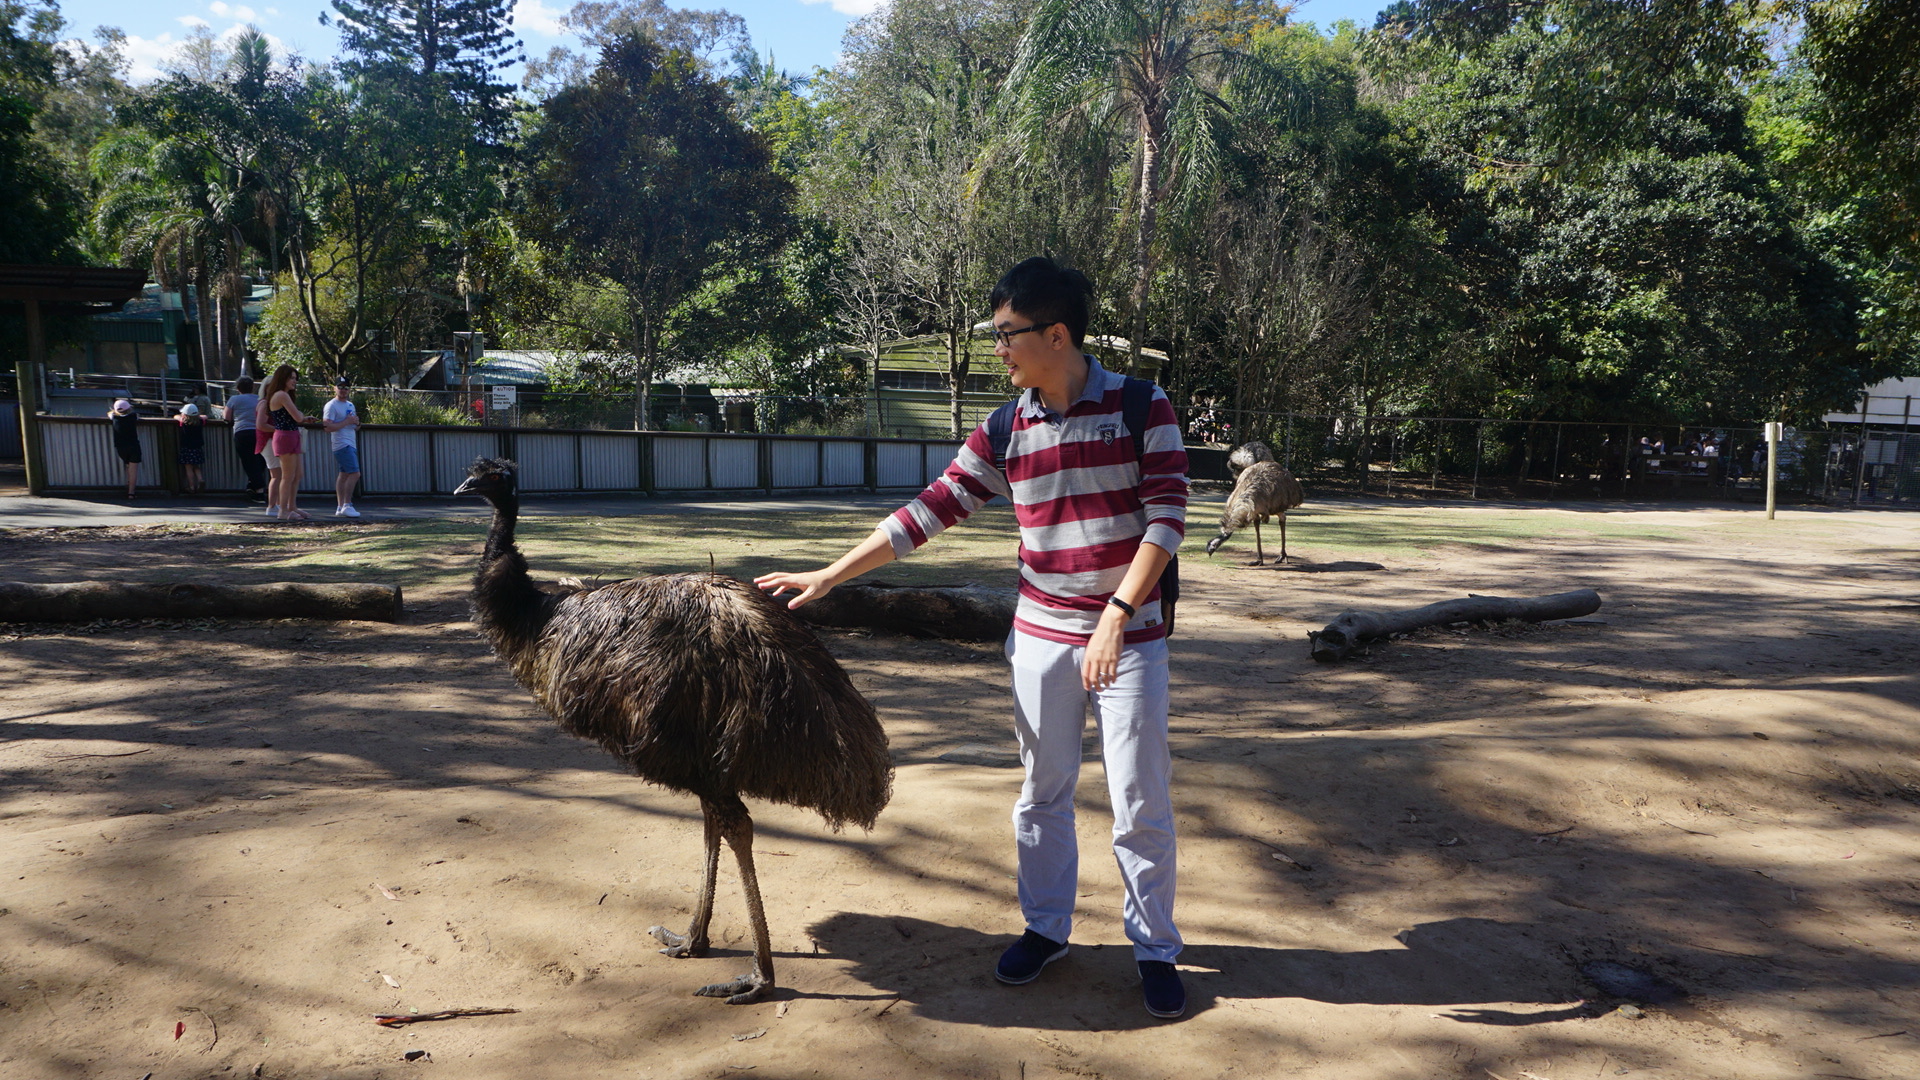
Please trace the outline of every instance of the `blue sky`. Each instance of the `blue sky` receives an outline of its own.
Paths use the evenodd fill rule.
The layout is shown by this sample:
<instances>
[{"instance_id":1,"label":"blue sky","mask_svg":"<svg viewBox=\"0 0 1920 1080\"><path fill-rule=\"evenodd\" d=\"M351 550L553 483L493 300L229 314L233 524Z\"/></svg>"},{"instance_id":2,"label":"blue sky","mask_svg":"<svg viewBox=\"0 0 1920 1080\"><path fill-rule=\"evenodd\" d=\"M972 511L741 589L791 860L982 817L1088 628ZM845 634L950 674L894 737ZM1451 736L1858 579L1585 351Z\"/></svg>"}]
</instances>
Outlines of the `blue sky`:
<instances>
[{"instance_id":1,"label":"blue sky","mask_svg":"<svg viewBox=\"0 0 1920 1080\"><path fill-rule=\"evenodd\" d=\"M151 79L193 26L206 25L217 35L226 36L251 23L275 41L279 52L294 51L313 59L332 56L337 45L336 31L318 25L319 12L331 8L322 0L60 0L72 36L91 39L95 26L117 26L129 36L128 50L135 80ZM780 66L796 72L833 64L848 23L878 7L881 0L719 0L708 3L674 4L681 7L724 8L744 17L760 50L772 49ZM544 54L550 46L575 43L558 24L573 0L516 0L515 27L531 55ZM1388 0L1303 0L1294 18L1327 27L1344 18L1367 24Z\"/></svg>"}]
</instances>

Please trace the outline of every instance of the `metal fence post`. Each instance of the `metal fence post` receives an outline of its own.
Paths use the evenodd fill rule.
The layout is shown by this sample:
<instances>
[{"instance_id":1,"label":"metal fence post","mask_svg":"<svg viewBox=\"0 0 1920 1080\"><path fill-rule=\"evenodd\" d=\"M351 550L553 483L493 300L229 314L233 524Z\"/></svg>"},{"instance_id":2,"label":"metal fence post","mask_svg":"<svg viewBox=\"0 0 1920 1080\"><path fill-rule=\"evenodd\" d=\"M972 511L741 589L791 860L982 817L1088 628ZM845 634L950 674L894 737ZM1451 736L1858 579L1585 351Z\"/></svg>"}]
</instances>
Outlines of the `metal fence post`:
<instances>
[{"instance_id":1,"label":"metal fence post","mask_svg":"<svg viewBox=\"0 0 1920 1080\"><path fill-rule=\"evenodd\" d=\"M1484 434L1486 422L1482 420L1477 424L1476 437L1476 446L1472 484L1470 492L1470 498L1477 499L1477 487L1481 469L1481 461L1484 451Z\"/></svg>"},{"instance_id":2,"label":"metal fence post","mask_svg":"<svg viewBox=\"0 0 1920 1080\"><path fill-rule=\"evenodd\" d=\"M38 414L44 403L39 374L40 364L30 360L17 362L16 373L19 419L21 431L23 457L29 494L35 496L44 495L47 486L46 467L42 437Z\"/></svg>"},{"instance_id":3,"label":"metal fence post","mask_svg":"<svg viewBox=\"0 0 1920 1080\"><path fill-rule=\"evenodd\" d=\"M1562 437L1564 432L1564 423L1556 424L1556 434L1552 469L1549 482L1549 501L1557 498L1560 475L1559 467Z\"/></svg>"}]
</instances>

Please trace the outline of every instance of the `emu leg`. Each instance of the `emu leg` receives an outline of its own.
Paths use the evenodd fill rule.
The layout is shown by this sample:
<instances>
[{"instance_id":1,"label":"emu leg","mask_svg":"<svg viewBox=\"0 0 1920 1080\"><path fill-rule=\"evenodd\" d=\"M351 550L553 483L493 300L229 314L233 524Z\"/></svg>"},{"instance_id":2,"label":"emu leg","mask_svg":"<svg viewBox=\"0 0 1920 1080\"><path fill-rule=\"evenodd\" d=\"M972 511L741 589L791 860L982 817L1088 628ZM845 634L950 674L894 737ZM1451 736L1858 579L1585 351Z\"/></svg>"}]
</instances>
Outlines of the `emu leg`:
<instances>
[{"instance_id":1,"label":"emu leg","mask_svg":"<svg viewBox=\"0 0 1920 1080\"><path fill-rule=\"evenodd\" d=\"M1254 565L1259 566L1264 564L1264 553L1260 527L1261 523L1260 519L1256 518L1254 522L1254 528L1256 535L1256 550L1257 554L1256 561Z\"/></svg>"},{"instance_id":2,"label":"emu leg","mask_svg":"<svg viewBox=\"0 0 1920 1080\"><path fill-rule=\"evenodd\" d=\"M705 834L705 869L703 886L693 919L686 935L675 934L661 925L649 928L650 935L667 947L659 950L662 954L677 958L698 957L706 955L709 945L708 931L714 903L719 849L722 832L716 808L706 800L702 799Z\"/></svg>"},{"instance_id":3,"label":"emu leg","mask_svg":"<svg viewBox=\"0 0 1920 1080\"><path fill-rule=\"evenodd\" d=\"M1282 549L1279 561L1284 562L1287 560L1287 556L1286 533L1287 529L1286 522L1286 514L1284 510L1279 514L1279 519L1282 536Z\"/></svg>"},{"instance_id":4,"label":"emu leg","mask_svg":"<svg viewBox=\"0 0 1920 1080\"><path fill-rule=\"evenodd\" d=\"M769 932L752 856L753 828L751 819L744 806L737 799L733 801L737 812L728 814L723 823L723 834L735 854L748 907L755 939L755 954L752 971L728 982L706 985L695 992L697 996L726 997L729 1004L745 1004L764 1000L772 991L775 985Z\"/></svg>"}]
</instances>

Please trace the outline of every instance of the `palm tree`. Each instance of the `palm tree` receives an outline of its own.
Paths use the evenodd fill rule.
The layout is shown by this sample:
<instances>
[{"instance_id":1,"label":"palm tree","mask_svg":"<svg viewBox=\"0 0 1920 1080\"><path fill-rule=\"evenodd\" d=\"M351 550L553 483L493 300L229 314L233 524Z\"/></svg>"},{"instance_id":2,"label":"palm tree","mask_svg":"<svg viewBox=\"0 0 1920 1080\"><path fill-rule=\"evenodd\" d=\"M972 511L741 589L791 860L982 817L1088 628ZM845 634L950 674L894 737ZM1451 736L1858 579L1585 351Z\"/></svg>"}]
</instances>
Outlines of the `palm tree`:
<instances>
[{"instance_id":1,"label":"palm tree","mask_svg":"<svg viewBox=\"0 0 1920 1080\"><path fill-rule=\"evenodd\" d=\"M1155 244L1160 209L1172 198L1195 198L1206 190L1222 153L1228 108L1220 93L1242 58L1245 17L1215 0L1040 0L1034 9L1000 100L1018 150L1030 165L1042 162L1075 129L1124 138L1132 142L1134 224L1130 366L1136 369L1145 329L1148 295L1157 264Z\"/></svg>"}]
</instances>

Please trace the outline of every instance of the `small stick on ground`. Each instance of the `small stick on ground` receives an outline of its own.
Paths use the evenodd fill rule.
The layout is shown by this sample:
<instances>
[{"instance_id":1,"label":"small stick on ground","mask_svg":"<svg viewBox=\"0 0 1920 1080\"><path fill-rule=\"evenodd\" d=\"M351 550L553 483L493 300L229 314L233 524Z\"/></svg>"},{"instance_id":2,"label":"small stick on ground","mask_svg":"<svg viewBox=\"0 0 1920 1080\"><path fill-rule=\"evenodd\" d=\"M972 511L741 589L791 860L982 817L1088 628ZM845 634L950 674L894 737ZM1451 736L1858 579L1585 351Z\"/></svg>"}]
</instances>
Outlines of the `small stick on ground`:
<instances>
[{"instance_id":1,"label":"small stick on ground","mask_svg":"<svg viewBox=\"0 0 1920 1080\"><path fill-rule=\"evenodd\" d=\"M472 1009L454 1009L422 1014L378 1015L373 1018L377 1024L384 1027L395 1028L418 1022L437 1021L465 1017L510 1014L516 1014L521 1010L510 1008L474 1008Z\"/></svg>"}]
</instances>

